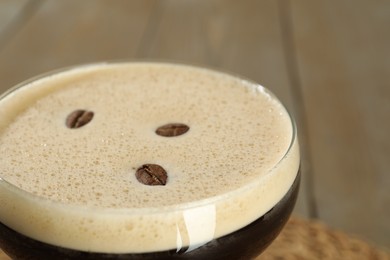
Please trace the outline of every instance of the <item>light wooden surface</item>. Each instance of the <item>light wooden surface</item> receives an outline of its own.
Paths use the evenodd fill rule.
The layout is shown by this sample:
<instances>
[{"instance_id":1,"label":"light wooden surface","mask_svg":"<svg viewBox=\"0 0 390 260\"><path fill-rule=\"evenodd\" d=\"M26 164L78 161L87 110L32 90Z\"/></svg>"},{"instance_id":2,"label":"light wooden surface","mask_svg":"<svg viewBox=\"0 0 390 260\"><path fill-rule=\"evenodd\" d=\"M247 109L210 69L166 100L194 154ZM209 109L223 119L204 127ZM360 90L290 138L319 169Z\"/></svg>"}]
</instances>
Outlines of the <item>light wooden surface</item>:
<instances>
[{"instance_id":1,"label":"light wooden surface","mask_svg":"<svg viewBox=\"0 0 390 260\"><path fill-rule=\"evenodd\" d=\"M319 218L332 227L356 234L373 243L390 248L390 137L390 5L390 1L338 0L321 1L299 0L260 1L210 0L185 1L179 0L83 0L50 1L40 0L0 0L0 93L17 83L43 72L70 65L116 59L154 59L192 63L229 71L257 81L273 91L286 105L297 121L302 152L303 183L295 214L310 218Z\"/></svg>"}]
</instances>

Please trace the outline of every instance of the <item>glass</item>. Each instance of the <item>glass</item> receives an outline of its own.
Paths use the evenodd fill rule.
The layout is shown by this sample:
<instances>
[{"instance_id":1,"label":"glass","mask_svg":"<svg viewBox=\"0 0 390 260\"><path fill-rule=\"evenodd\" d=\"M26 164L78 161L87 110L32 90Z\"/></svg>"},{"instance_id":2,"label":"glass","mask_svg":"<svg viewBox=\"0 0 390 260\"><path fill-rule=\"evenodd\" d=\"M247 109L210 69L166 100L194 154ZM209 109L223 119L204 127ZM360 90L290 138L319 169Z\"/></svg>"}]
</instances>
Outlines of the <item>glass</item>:
<instances>
[{"instance_id":1,"label":"glass","mask_svg":"<svg viewBox=\"0 0 390 260\"><path fill-rule=\"evenodd\" d=\"M270 176L278 176L271 185L278 185L277 179L288 175L291 180L285 192L266 211L244 226L235 225L235 220L227 214L222 217L221 212L227 213L226 208L232 208L232 212L242 210L243 215L250 211L252 215L256 215L256 211L262 200L257 190L263 189L264 178L259 178L226 194L190 203L163 207L117 209L75 205L50 200L30 193L12 184L0 176L0 247L10 256L17 259L65 259L203 259L251 259L260 254L277 236L287 221L294 207L298 192L300 179L299 166L299 150L295 124L292 117L288 115L291 122L292 133L289 146L284 155L267 173ZM126 239L133 241L146 241L154 236L149 231L132 233L134 226L141 218L143 223L156 223L156 219L166 232L159 240L173 241L176 246L168 248L154 248L154 243L145 244L146 251L135 250L132 244L126 252ZM83 223L95 233L103 234L113 222L118 229L118 238L101 236L90 240L78 235L80 226L71 224L82 220L89 223ZM18 90L29 86L33 82L76 69L72 68L49 73L20 84L0 97L0 110L2 100L12 95ZM89 250L80 250L74 247L79 239L88 245ZM252 206L240 208L234 206L241 201L251 201ZM118 244L115 252L104 251L105 245ZM55 238L66 231L72 239L59 240ZM45 233L45 238L53 238L54 243L43 241L37 231ZM279 103L272 93L265 89L260 89ZM219 231L224 225L229 227L225 233Z\"/></svg>"}]
</instances>

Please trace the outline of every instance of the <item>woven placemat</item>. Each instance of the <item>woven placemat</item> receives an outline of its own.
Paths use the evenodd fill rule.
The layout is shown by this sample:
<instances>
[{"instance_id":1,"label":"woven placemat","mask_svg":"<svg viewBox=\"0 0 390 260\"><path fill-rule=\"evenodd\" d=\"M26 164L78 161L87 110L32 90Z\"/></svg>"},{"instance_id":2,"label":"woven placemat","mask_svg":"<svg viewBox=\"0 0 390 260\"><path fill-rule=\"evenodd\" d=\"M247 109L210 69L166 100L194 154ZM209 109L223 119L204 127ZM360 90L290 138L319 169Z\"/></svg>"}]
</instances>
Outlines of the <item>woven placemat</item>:
<instances>
[{"instance_id":1,"label":"woven placemat","mask_svg":"<svg viewBox=\"0 0 390 260\"><path fill-rule=\"evenodd\" d=\"M272 244L262 255L256 258L256 260L280 260L284 259L288 260L303 259L314 260L318 259L341 260L360 260L390 260L390 254L363 241L339 231L331 229L321 222L313 220L308 220L296 217L292 217L276 240ZM10 260L0 249L0 260Z\"/></svg>"},{"instance_id":2,"label":"woven placemat","mask_svg":"<svg viewBox=\"0 0 390 260\"><path fill-rule=\"evenodd\" d=\"M346 259L357 260L390 260L390 253L386 250L377 248L358 238L348 235L343 232L336 230L330 228L323 223L317 220L308 220L296 217L292 217L286 225L282 232L264 253L255 260L280 260L284 259L288 260L305 259L317 259L342 260Z\"/></svg>"}]
</instances>

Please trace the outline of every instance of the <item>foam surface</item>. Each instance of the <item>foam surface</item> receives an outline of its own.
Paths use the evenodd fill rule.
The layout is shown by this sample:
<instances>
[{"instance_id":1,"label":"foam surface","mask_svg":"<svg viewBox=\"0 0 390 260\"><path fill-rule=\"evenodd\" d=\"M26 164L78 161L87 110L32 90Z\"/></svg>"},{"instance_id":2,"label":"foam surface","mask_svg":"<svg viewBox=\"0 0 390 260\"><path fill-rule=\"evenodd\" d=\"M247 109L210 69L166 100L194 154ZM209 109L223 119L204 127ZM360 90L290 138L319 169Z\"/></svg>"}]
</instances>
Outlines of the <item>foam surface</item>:
<instances>
[{"instance_id":1,"label":"foam surface","mask_svg":"<svg viewBox=\"0 0 390 260\"><path fill-rule=\"evenodd\" d=\"M77 249L107 252L141 252L175 248L179 245L196 245L243 227L269 210L288 190L295 178L299 164L298 144L292 143L293 128L288 114L278 101L261 86L224 74L187 66L144 63L104 64L75 69L39 80L14 92L0 101L0 177L18 187L39 197L27 198L25 193L0 181L0 201L4 206L0 211L0 221L22 232L46 242L62 245ZM135 179L135 170L144 163L160 164L169 173L166 186L145 186ZM65 119L75 109L86 109L94 112L94 118L89 124L77 129L66 128ZM155 134L155 128L168 123L184 123L191 129L182 136L167 138ZM291 145L290 153L283 159ZM255 200L259 205L252 206Z\"/></svg>"}]
</instances>

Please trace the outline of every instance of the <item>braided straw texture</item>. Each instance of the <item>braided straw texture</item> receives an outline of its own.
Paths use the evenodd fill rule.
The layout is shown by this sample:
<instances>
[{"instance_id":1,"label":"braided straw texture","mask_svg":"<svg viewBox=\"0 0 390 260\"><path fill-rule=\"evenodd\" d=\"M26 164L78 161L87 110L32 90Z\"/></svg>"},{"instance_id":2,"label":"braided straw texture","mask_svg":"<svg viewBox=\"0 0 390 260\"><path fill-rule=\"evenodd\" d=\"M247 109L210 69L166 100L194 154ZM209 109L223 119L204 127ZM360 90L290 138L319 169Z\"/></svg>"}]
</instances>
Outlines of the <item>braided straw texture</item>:
<instances>
[{"instance_id":1,"label":"braided straw texture","mask_svg":"<svg viewBox=\"0 0 390 260\"><path fill-rule=\"evenodd\" d=\"M314 260L320 259L338 260L390 260L390 255L389 253L372 246L363 241L336 230L331 229L319 221L300 219L302 218L292 217L276 240L272 244L262 255L256 258L256 260L303 260L307 259ZM0 260L10 260L0 249Z\"/></svg>"},{"instance_id":2,"label":"braided straw texture","mask_svg":"<svg viewBox=\"0 0 390 260\"><path fill-rule=\"evenodd\" d=\"M275 241L271 245L262 255L256 258L256 260L280 260L284 259L289 260L306 259L314 260L318 259L341 260L390 260L390 256L389 252L377 248L363 241L336 230L332 230L323 223L317 220L307 220L295 217L292 217Z\"/></svg>"}]
</instances>

